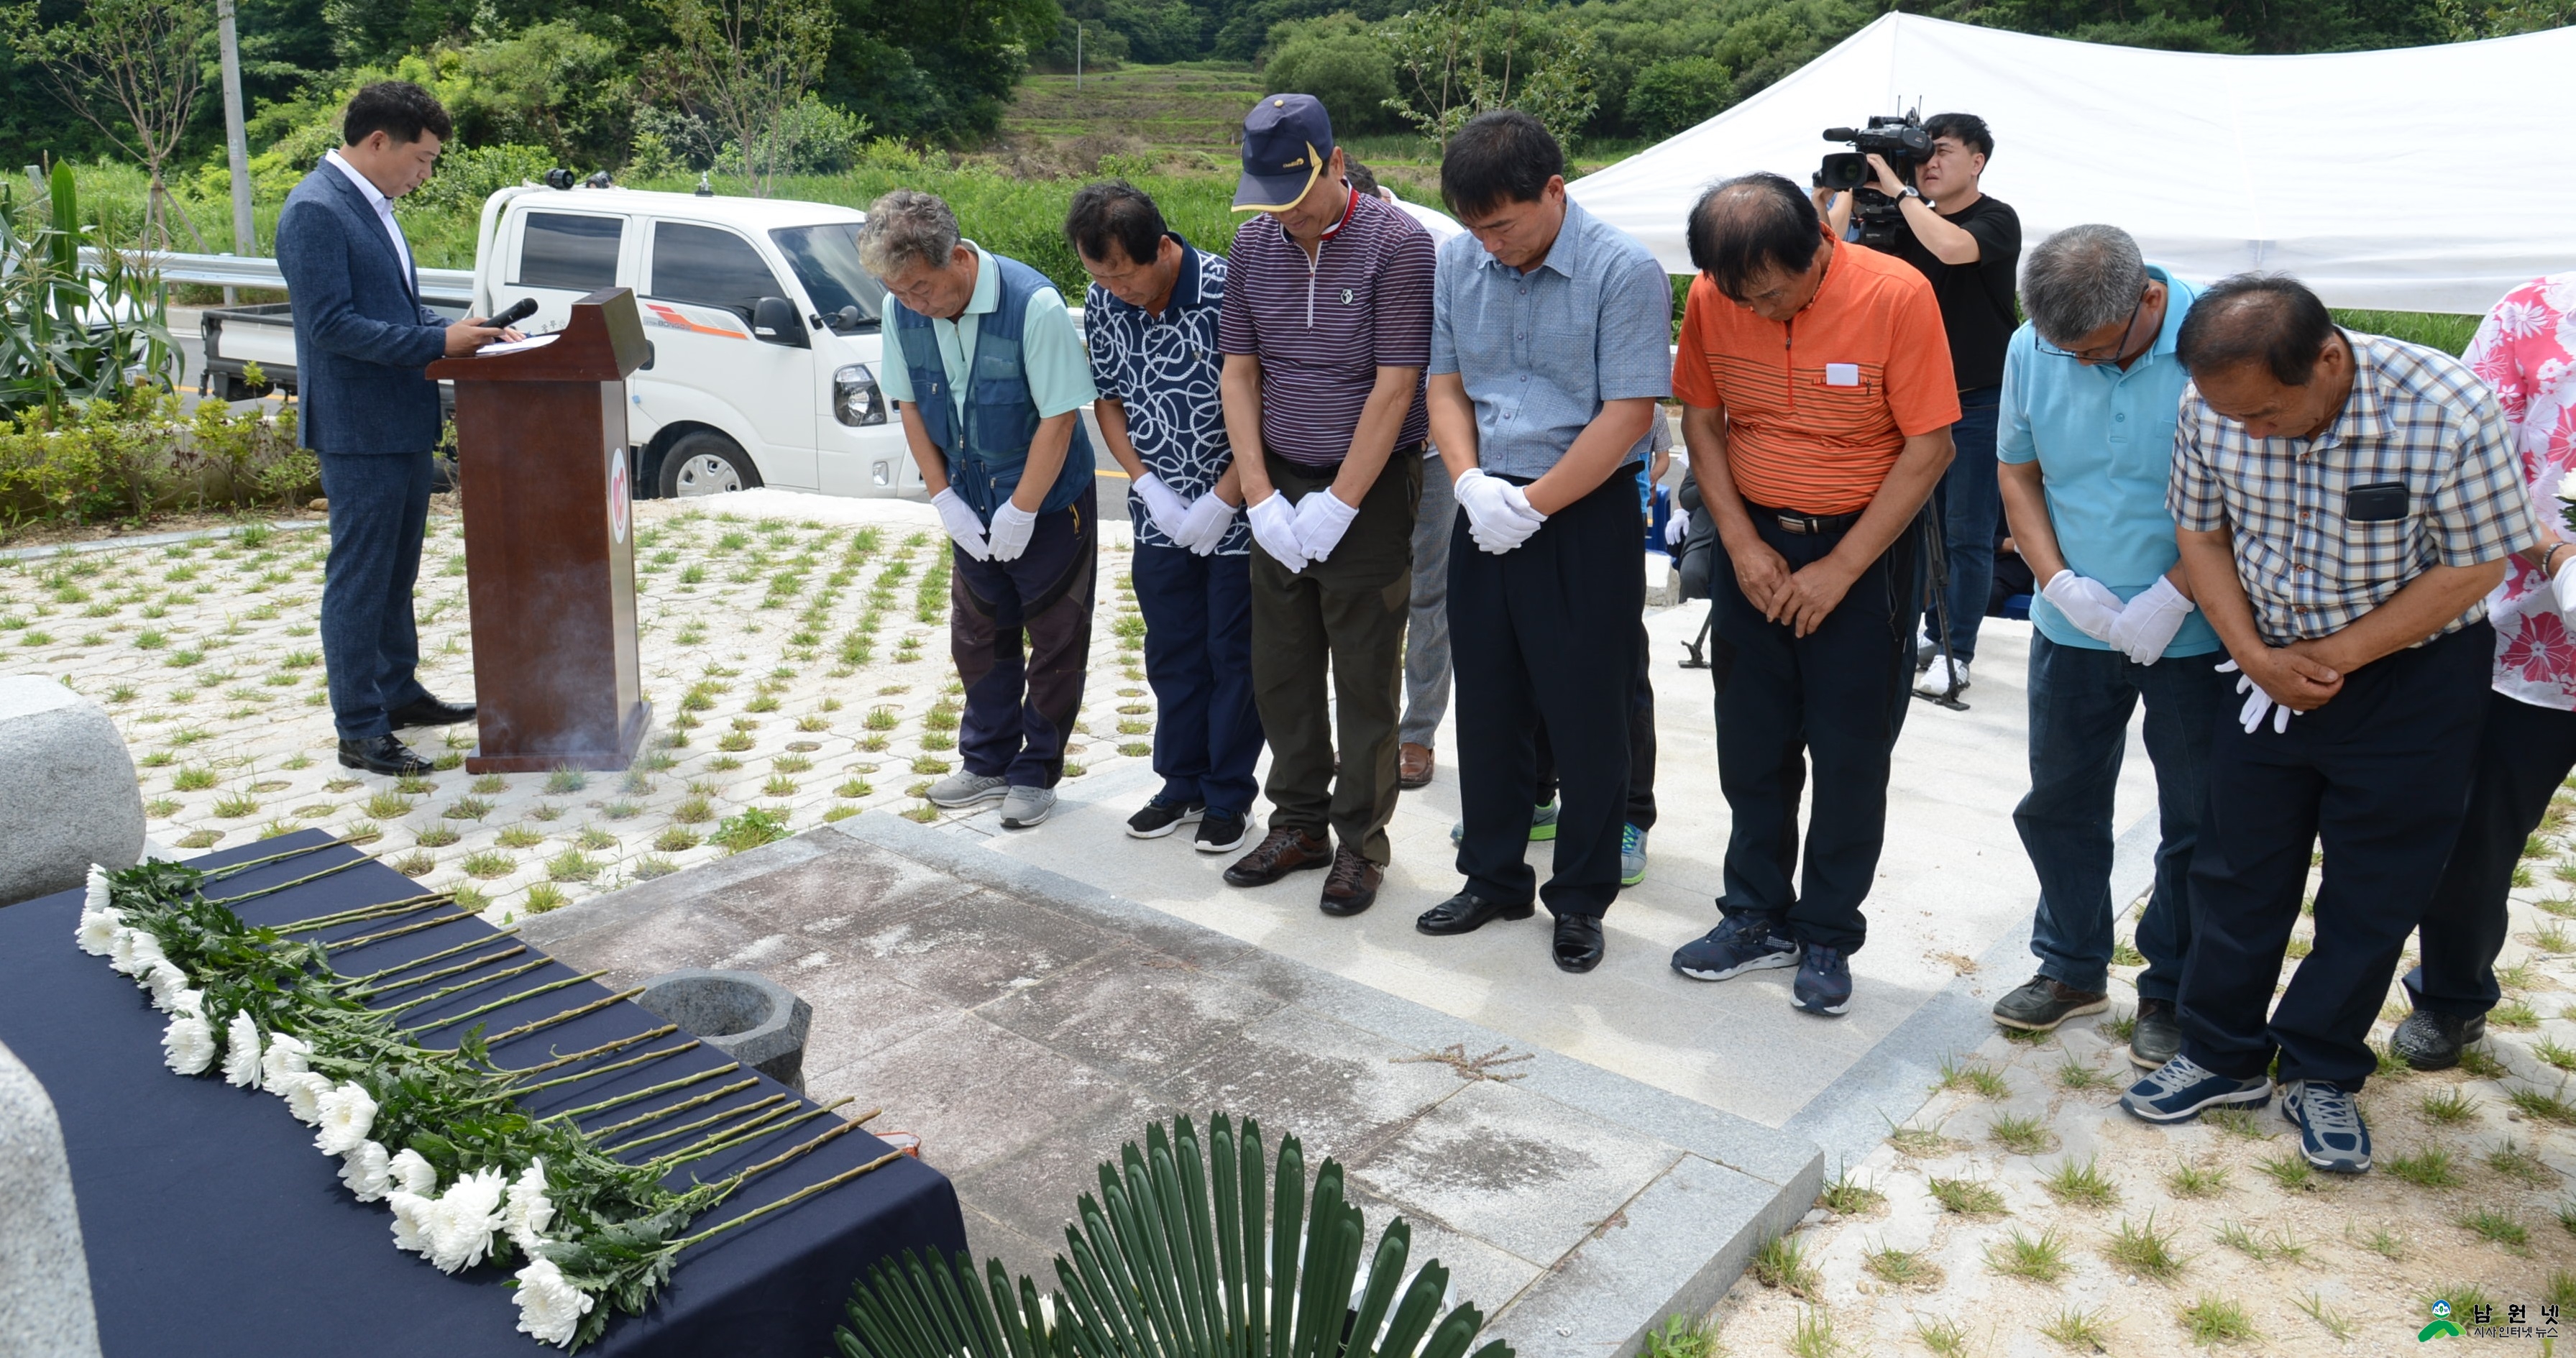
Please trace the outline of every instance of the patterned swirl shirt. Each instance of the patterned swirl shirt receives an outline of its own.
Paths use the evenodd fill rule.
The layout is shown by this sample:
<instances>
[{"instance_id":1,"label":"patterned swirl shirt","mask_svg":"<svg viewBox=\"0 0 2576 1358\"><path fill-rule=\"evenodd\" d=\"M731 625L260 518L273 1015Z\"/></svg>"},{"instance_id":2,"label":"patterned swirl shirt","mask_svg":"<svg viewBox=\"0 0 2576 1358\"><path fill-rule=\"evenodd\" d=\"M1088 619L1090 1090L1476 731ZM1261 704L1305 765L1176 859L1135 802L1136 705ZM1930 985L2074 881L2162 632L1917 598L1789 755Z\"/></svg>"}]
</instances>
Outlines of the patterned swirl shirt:
<instances>
[{"instance_id":1,"label":"patterned swirl shirt","mask_svg":"<svg viewBox=\"0 0 2576 1358\"><path fill-rule=\"evenodd\" d=\"M2564 523L2566 478L2576 466L2576 271L2539 279L2507 294L2487 316L2465 354L2465 363L2497 391L2541 526L2560 541L2576 542ZM2558 610L2547 578L2518 555L2486 603L2498 640L2492 684L2496 691L2521 702L2562 711L2576 710L2576 636Z\"/></svg>"},{"instance_id":2,"label":"patterned swirl shirt","mask_svg":"<svg viewBox=\"0 0 2576 1358\"><path fill-rule=\"evenodd\" d=\"M1085 320L1094 383L1102 397L1123 404L1131 442L1149 471L1188 503L1211 490L1232 461L1218 389L1223 360L1215 337L1226 288L1227 262L1199 251L1174 234L1183 251L1178 278L1161 317L1118 299L1095 282L1087 289ZM1153 520L1140 495L1130 488L1127 499L1138 543L1161 547L1176 546ZM1249 550L1248 520L1239 515L1218 548L1218 555L1242 555Z\"/></svg>"},{"instance_id":3,"label":"patterned swirl shirt","mask_svg":"<svg viewBox=\"0 0 2576 1358\"><path fill-rule=\"evenodd\" d=\"M2466 566L2501 560L2541 541L2497 399L2463 363L2435 350L2379 336L2344 332L2356 360L2352 391L2337 419L2316 439L2257 438L2209 408L2194 386L2183 391L2167 503L2180 530L2232 529L2234 562L2264 640L2273 647L2339 633L2435 565ZM2356 489L2402 485L2403 501L2394 517L2357 521L2348 516L2348 499ZM2441 630L2446 635L2485 616L2483 598Z\"/></svg>"}]
</instances>

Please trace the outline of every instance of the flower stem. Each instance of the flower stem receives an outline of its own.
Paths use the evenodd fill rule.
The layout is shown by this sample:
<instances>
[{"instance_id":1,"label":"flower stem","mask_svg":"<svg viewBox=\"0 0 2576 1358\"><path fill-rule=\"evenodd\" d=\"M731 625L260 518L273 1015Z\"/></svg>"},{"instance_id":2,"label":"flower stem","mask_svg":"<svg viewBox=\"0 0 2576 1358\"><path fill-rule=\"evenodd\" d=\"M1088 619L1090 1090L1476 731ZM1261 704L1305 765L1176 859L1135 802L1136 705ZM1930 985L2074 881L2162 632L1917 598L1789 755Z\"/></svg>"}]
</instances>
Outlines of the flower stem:
<instances>
[{"instance_id":1,"label":"flower stem","mask_svg":"<svg viewBox=\"0 0 2576 1358\"><path fill-rule=\"evenodd\" d=\"M436 892L353 908L272 927L273 931L279 933L307 932L339 924L403 913L426 902L435 902L450 898L451 893Z\"/></svg>"},{"instance_id":2,"label":"flower stem","mask_svg":"<svg viewBox=\"0 0 2576 1358\"><path fill-rule=\"evenodd\" d=\"M211 904L230 906L305 884L363 864L377 861L375 854L361 852L360 856L304 876L268 887L234 896L212 899Z\"/></svg>"},{"instance_id":3,"label":"flower stem","mask_svg":"<svg viewBox=\"0 0 2576 1358\"><path fill-rule=\"evenodd\" d=\"M795 1192L709 1229L676 1241L675 1251L703 1241L809 1197L828 1191L882 1167L903 1156L904 1151L889 1152L867 1163ZM834 1131L799 1149L800 1152L839 1134ZM856 1124L850 1124L839 1130L844 1131L854 1128Z\"/></svg>"},{"instance_id":4,"label":"flower stem","mask_svg":"<svg viewBox=\"0 0 2576 1358\"><path fill-rule=\"evenodd\" d=\"M447 958L487 943L490 939L475 939L424 957L356 977L342 978L330 983L333 987L347 989L367 986L385 977ZM514 931L510 927L497 931L505 935Z\"/></svg>"},{"instance_id":5,"label":"flower stem","mask_svg":"<svg viewBox=\"0 0 2576 1358\"><path fill-rule=\"evenodd\" d=\"M791 1097L783 1093L776 1093L749 1104L730 1109L650 1136L639 1138L615 1147L599 1146L603 1153L619 1154L761 1109L771 1105L785 1102Z\"/></svg>"},{"instance_id":6,"label":"flower stem","mask_svg":"<svg viewBox=\"0 0 2576 1358\"><path fill-rule=\"evenodd\" d=\"M596 1067L552 1080L506 1089L502 1092L466 1101L470 1104L504 1101L546 1089L574 1083L692 1050L702 1045L699 1040L693 1039L683 1044Z\"/></svg>"},{"instance_id":7,"label":"flower stem","mask_svg":"<svg viewBox=\"0 0 2576 1358\"><path fill-rule=\"evenodd\" d=\"M431 920L343 940L329 942L322 945L326 953L358 947L463 920L476 919L475 915L460 912Z\"/></svg>"},{"instance_id":8,"label":"flower stem","mask_svg":"<svg viewBox=\"0 0 2576 1358\"><path fill-rule=\"evenodd\" d=\"M391 1016L419 1006L436 1002L442 999L550 965L553 960L549 957L540 956L537 960L474 980L459 983L384 1009L382 1013Z\"/></svg>"},{"instance_id":9,"label":"flower stem","mask_svg":"<svg viewBox=\"0 0 2576 1358\"><path fill-rule=\"evenodd\" d=\"M610 995L539 1020L535 1020L486 1039L485 1045L487 1049L508 1041L633 998L643 993L645 988L636 987Z\"/></svg>"},{"instance_id":10,"label":"flower stem","mask_svg":"<svg viewBox=\"0 0 2576 1358\"><path fill-rule=\"evenodd\" d=\"M340 837L303 848L227 865L207 872L202 880L209 882L223 880L254 868L334 847L357 842L356 837Z\"/></svg>"},{"instance_id":11,"label":"flower stem","mask_svg":"<svg viewBox=\"0 0 2576 1358\"><path fill-rule=\"evenodd\" d=\"M761 1081L755 1076L609 1126L598 1129L588 1134L594 1143L671 1115L710 1103L746 1089L756 1087Z\"/></svg>"},{"instance_id":12,"label":"flower stem","mask_svg":"<svg viewBox=\"0 0 2576 1358\"><path fill-rule=\"evenodd\" d=\"M370 998L409 988L445 977L465 973L528 951L524 945L516 945L505 950L406 980L383 985L363 986L343 991L345 997L356 999ZM466 947L478 946L483 940L478 940Z\"/></svg>"},{"instance_id":13,"label":"flower stem","mask_svg":"<svg viewBox=\"0 0 2576 1358\"><path fill-rule=\"evenodd\" d=\"M715 1154L748 1140L768 1137L830 1112L852 1101L848 1095L789 1117L791 1109L782 1108L718 1137L710 1137L694 1148L664 1155L647 1162L648 1166L667 1169Z\"/></svg>"},{"instance_id":14,"label":"flower stem","mask_svg":"<svg viewBox=\"0 0 2576 1358\"><path fill-rule=\"evenodd\" d=\"M430 1031L464 1021L508 1006L522 1000L572 985L592 980L608 973L600 971L577 975L533 988L452 1017L436 1020L416 1028L402 1030L406 1036Z\"/></svg>"},{"instance_id":15,"label":"flower stem","mask_svg":"<svg viewBox=\"0 0 2576 1358\"><path fill-rule=\"evenodd\" d=\"M686 1087L710 1078L743 1069L737 1061L675 1080L592 1104L558 1113L538 1120L542 1122L574 1119L658 1094Z\"/></svg>"},{"instance_id":16,"label":"flower stem","mask_svg":"<svg viewBox=\"0 0 2576 1358\"><path fill-rule=\"evenodd\" d=\"M512 1078L556 1068L610 1052L639 1042L652 1040L678 1031L677 1024L665 1024L659 1027L580 1052L559 1056L552 1060L523 1068L497 1068L493 1078Z\"/></svg>"}]
</instances>

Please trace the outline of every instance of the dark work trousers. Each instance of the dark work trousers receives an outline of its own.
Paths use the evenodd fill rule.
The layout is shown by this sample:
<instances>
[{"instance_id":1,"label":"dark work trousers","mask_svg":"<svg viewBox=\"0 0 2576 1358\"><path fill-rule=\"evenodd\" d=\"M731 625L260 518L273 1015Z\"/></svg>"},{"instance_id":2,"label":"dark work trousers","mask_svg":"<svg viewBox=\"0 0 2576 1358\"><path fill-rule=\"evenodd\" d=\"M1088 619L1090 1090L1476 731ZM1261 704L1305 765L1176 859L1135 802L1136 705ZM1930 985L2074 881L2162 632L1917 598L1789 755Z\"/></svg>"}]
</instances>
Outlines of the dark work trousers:
<instances>
[{"instance_id":1,"label":"dark work trousers","mask_svg":"<svg viewBox=\"0 0 2576 1358\"><path fill-rule=\"evenodd\" d=\"M1322 836L1328 831L1376 865L1391 861L1386 828L1396 805L1404 632L1411 594L1410 545L1422 474L1420 446L1395 448L1329 558L1292 574L1255 541L1251 551L1252 672L1258 715L1273 756L1265 791L1275 808L1268 828ZM1293 504L1331 485L1332 470L1303 468L1272 454L1266 460L1273 486ZM1342 763L1335 773L1336 733Z\"/></svg>"},{"instance_id":2,"label":"dark work trousers","mask_svg":"<svg viewBox=\"0 0 2576 1358\"><path fill-rule=\"evenodd\" d=\"M1651 830L1657 817L1654 789L1656 758L1656 734L1654 722L1654 698L1650 677L1650 639L1641 617L1638 630L1639 651L1635 695L1629 723L1629 778L1626 802L1626 823L1642 831ZM1548 732L1543 718L1536 733L1537 784L1534 804L1543 806L1556 798L1558 791L1557 768Z\"/></svg>"},{"instance_id":3,"label":"dark work trousers","mask_svg":"<svg viewBox=\"0 0 2576 1358\"><path fill-rule=\"evenodd\" d=\"M2032 786L2013 815L2041 888L2030 944L2042 974L2081 992L2104 993L2114 946L2114 910L2108 884L2114 856L2114 802L2131 715L2144 703L2144 743L2155 773L2161 831L2152 892L2135 929L2136 946L2147 962L2135 985L2142 999L2174 1001L2190 939L2188 879L2206 800L2208 748L2220 716L2237 713L2232 676L2215 670L2225 652L2163 657L2151 665L2136 665L2124 652L2058 644L2034 632L2028 666L2028 759Z\"/></svg>"},{"instance_id":4,"label":"dark work trousers","mask_svg":"<svg viewBox=\"0 0 2576 1358\"><path fill-rule=\"evenodd\" d=\"M2352 671L2337 696L2275 733L2269 716L2250 735L2225 713L2217 721L2209 761L2210 794L2190 877L2193 932L2177 1001L2185 1055L2210 1071L2239 1080L2263 1075L2278 1050L2280 1081L2317 1080L2357 1092L2377 1065L2365 1036L2381 1008L2402 946L2424 917L2457 834L2470 789L2491 667L2493 631L2484 621ZM2299 913L2312 853L2321 840L2324 873L2315 901L2315 945L2274 1004L2286 943Z\"/></svg>"},{"instance_id":5,"label":"dark work trousers","mask_svg":"<svg viewBox=\"0 0 2576 1358\"><path fill-rule=\"evenodd\" d=\"M1769 621L1744 594L1721 542L1711 576L1715 629L1727 663L1714 668L1720 783L1732 815L1720 911L1773 915L1794 939L1849 953L1866 941L1861 905L1870 888L1883 843L1892 752L1911 698L1911 642L1921 609L1917 579L1921 533L1912 524L1859 576L1820 627L1801 639L1788 624ZM1774 511L1746 506L1756 531L1793 571L1830 554L1846 530L1807 534L1787 532ZM1802 889L1792 883L1800 862L1798 812L1811 763L1815 784L1810 824L1805 835Z\"/></svg>"},{"instance_id":6,"label":"dark work trousers","mask_svg":"<svg viewBox=\"0 0 2576 1358\"><path fill-rule=\"evenodd\" d=\"M1557 510L1523 545L1498 556L1476 546L1462 510L1452 530L1449 597L1463 825L1456 865L1470 892L1491 901L1518 905L1538 896L1556 916L1603 914L1619 892L1621 834L1630 784L1630 733L1639 658L1633 639L1644 605L1633 468L1622 468L1582 498ZM1562 798L1551 878L1534 893L1535 873L1526 861L1531 808L1539 788L1535 733L1543 722L1556 759Z\"/></svg>"},{"instance_id":7,"label":"dark work trousers","mask_svg":"<svg viewBox=\"0 0 2576 1358\"><path fill-rule=\"evenodd\" d=\"M2466 1018L2484 1015L2501 997L2491 968L2507 935L2507 895L2527 837L2537 829L2557 789L2576 765L2576 713L2535 706L2489 689L2485 701L2486 715L2465 813L2442 876L2420 927L2420 961L2403 982L2416 1008Z\"/></svg>"},{"instance_id":8,"label":"dark work trousers","mask_svg":"<svg viewBox=\"0 0 2576 1358\"><path fill-rule=\"evenodd\" d=\"M395 455L318 454L331 536L319 622L330 699L339 738L361 741L392 732L390 712L428 695L416 678L418 647L413 602L429 501L435 478L433 454L427 450Z\"/></svg>"},{"instance_id":9,"label":"dark work trousers","mask_svg":"<svg viewBox=\"0 0 2576 1358\"><path fill-rule=\"evenodd\" d=\"M1254 773L1264 737L1252 694L1249 555L1198 555L1186 549L1138 543L1132 566L1139 606L1145 622L1144 664L1158 706L1151 763L1165 781L1157 799L1176 806L1203 802L1209 811L1247 817L1258 785Z\"/></svg>"},{"instance_id":10,"label":"dark work trousers","mask_svg":"<svg viewBox=\"0 0 2576 1358\"><path fill-rule=\"evenodd\" d=\"M1066 742L1079 715L1090 645L1096 568L1097 527L1094 492L1088 487L1070 506L1038 517L1026 550L1012 562L976 561L952 547L952 655L966 694L958 745L966 772L1005 778L1010 785L1051 788L1061 779Z\"/></svg>"},{"instance_id":11,"label":"dark work trousers","mask_svg":"<svg viewBox=\"0 0 2576 1358\"><path fill-rule=\"evenodd\" d=\"M1936 486L1932 503L1934 512L1940 515L1948 572L1947 607L1952 653L1961 661L1973 660L1981 623L1990 602L1997 526L2001 511L1996 451L2000 387L1988 387L1959 392L1962 414L1951 430L1956 454ZM1939 642L1937 618L1925 617L1927 654L1937 655Z\"/></svg>"}]
</instances>

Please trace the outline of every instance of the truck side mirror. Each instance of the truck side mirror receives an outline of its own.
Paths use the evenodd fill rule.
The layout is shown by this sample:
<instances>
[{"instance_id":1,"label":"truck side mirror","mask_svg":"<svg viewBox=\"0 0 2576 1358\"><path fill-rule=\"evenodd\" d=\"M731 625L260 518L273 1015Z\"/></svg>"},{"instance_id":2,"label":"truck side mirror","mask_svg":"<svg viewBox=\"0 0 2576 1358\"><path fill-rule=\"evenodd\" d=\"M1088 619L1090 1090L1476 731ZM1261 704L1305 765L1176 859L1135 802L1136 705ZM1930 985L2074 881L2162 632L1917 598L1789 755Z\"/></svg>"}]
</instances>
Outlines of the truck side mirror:
<instances>
[{"instance_id":1,"label":"truck side mirror","mask_svg":"<svg viewBox=\"0 0 2576 1358\"><path fill-rule=\"evenodd\" d=\"M793 347L810 347L803 321L797 309L784 298L770 296L759 298L753 305L752 328L755 338L768 342Z\"/></svg>"}]
</instances>

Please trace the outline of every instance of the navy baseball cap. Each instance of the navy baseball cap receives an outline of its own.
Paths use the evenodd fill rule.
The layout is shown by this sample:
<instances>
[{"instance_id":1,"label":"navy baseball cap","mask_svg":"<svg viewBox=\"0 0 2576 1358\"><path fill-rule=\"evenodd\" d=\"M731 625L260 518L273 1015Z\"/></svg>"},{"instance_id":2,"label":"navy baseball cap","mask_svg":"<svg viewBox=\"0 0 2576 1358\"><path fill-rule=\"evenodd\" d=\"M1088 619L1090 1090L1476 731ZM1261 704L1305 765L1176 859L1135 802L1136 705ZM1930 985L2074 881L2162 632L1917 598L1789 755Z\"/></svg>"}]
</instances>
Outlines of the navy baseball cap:
<instances>
[{"instance_id":1,"label":"navy baseball cap","mask_svg":"<svg viewBox=\"0 0 2576 1358\"><path fill-rule=\"evenodd\" d=\"M1246 115L1243 126L1242 175L1233 202L1233 211L1282 211L1294 206L1309 191L1327 165L1335 146L1327 113L1318 99L1306 94L1278 94L1265 97Z\"/></svg>"}]
</instances>

